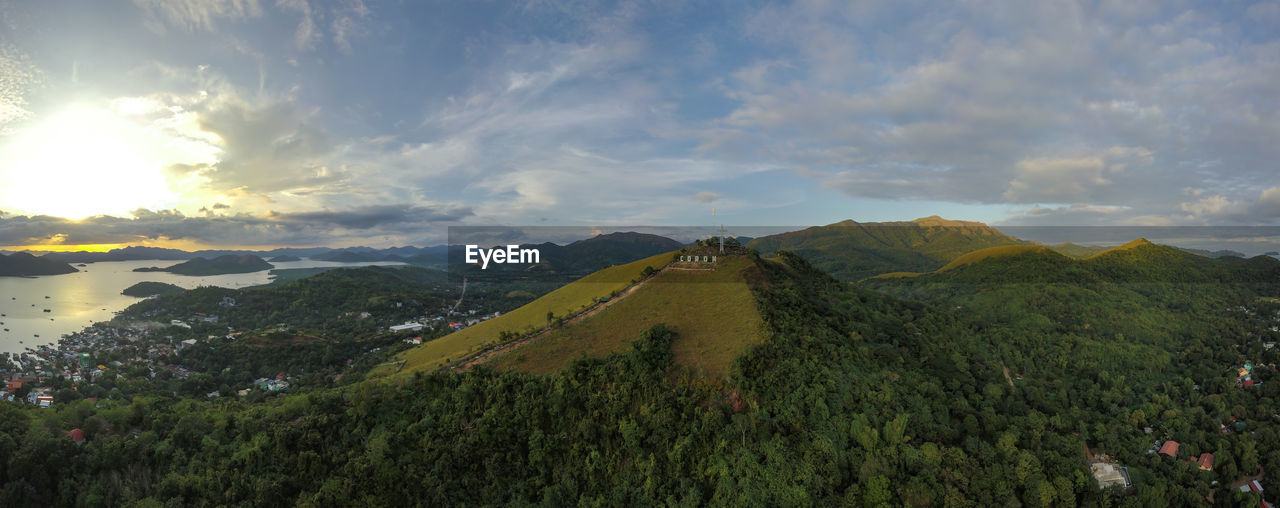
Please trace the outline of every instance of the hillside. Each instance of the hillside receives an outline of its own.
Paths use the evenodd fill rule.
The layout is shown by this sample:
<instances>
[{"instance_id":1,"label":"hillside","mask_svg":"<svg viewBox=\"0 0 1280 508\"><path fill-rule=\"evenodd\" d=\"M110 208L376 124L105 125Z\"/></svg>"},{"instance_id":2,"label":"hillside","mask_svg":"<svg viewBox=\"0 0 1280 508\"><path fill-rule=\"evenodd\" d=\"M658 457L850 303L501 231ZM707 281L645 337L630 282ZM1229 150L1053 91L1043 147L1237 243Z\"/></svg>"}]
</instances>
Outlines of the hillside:
<instances>
[{"instance_id":1,"label":"hillside","mask_svg":"<svg viewBox=\"0 0 1280 508\"><path fill-rule=\"evenodd\" d=\"M543 374L561 370L574 360L582 357L601 358L613 353L625 352L644 331L661 323L677 335L671 346L676 364L708 378L724 379L735 360L749 347L764 341L766 333L747 281L752 272L759 278L756 262L746 256L726 257L715 271L666 269L628 295L591 316L563 327L503 355L491 364L499 370L515 370Z\"/></svg>"},{"instance_id":2,"label":"hillside","mask_svg":"<svg viewBox=\"0 0 1280 508\"><path fill-rule=\"evenodd\" d=\"M951 270L987 259L1023 255L1038 255L1053 258L1056 252L1046 247L1029 245L1009 245L1011 246L990 247L965 254L953 260L937 271Z\"/></svg>"},{"instance_id":3,"label":"hillside","mask_svg":"<svg viewBox=\"0 0 1280 508\"><path fill-rule=\"evenodd\" d=\"M31 276L64 274L78 272L76 268L64 262L40 258L24 252L19 252L7 256L0 254L0 276Z\"/></svg>"},{"instance_id":4,"label":"hillside","mask_svg":"<svg viewBox=\"0 0 1280 508\"><path fill-rule=\"evenodd\" d=\"M1088 245L1080 245L1068 242L1046 246L1050 249L1061 254L1074 258L1085 258L1107 250L1107 247Z\"/></svg>"},{"instance_id":5,"label":"hillside","mask_svg":"<svg viewBox=\"0 0 1280 508\"><path fill-rule=\"evenodd\" d=\"M405 362L400 373L434 369L499 340L499 336L505 332L522 334L548 326L547 313L562 317L581 310L603 297L607 297L629 285L631 281L640 278L642 271L647 267L659 269L671 261L673 253L667 252L629 263L604 269L555 290L528 304L500 316L463 329L451 334L428 342L404 353L399 358Z\"/></svg>"},{"instance_id":6,"label":"hillside","mask_svg":"<svg viewBox=\"0 0 1280 508\"><path fill-rule=\"evenodd\" d=\"M1280 282L1280 261L1266 256L1259 256L1247 260L1234 257L1210 258L1187 252L1178 248L1154 244L1143 238L1082 258L1072 258L1044 246L1009 246L984 249L961 256L941 269L931 272L878 277L873 287L880 283L917 285L935 283L1062 283L1080 284L1091 283L1217 283L1266 284Z\"/></svg>"},{"instance_id":7,"label":"hillside","mask_svg":"<svg viewBox=\"0 0 1280 508\"><path fill-rule=\"evenodd\" d=\"M920 272L936 270L963 254L989 247L1012 245L1027 245L1031 243L1004 234L982 223L945 220L936 215L907 222L859 223L852 220L754 239L746 245L767 255L777 250L789 250L801 256L820 269L842 280L857 280L888 272Z\"/></svg>"}]
</instances>

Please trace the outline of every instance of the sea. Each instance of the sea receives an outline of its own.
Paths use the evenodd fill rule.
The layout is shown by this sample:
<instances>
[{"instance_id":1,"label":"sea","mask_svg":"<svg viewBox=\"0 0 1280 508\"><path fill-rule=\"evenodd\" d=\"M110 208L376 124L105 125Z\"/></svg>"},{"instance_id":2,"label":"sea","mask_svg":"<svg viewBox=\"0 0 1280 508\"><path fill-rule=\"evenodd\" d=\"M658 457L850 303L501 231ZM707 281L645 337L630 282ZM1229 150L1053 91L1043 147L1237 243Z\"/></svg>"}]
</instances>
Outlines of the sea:
<instances>
[{"instance_id":1,"label":"sea","mask_svg":"<svg viewBox=\"0 0 1280 508\"><path fill-rule=\"evenodd\" d=\"M87 263L84 267L73 264L80 272L68 274L32 277L0 277L0 352L18 353L42 345L54 345L61 336L79 331L95 322L111 320L113 314L142 299L121 294L122 290L142 281L165 282L189 289L201 286L216 286L234 289L270 283L269 271L209 276L188 276L162 272L133 272L135 268L156 266L165 267L181 262L170 260L138 260L127 261ZM272 262L276 269L331 267L351 267L375 265L403 265L396 262L341 263L305 259L293 262Z\"/></svg>"}]
</instances>

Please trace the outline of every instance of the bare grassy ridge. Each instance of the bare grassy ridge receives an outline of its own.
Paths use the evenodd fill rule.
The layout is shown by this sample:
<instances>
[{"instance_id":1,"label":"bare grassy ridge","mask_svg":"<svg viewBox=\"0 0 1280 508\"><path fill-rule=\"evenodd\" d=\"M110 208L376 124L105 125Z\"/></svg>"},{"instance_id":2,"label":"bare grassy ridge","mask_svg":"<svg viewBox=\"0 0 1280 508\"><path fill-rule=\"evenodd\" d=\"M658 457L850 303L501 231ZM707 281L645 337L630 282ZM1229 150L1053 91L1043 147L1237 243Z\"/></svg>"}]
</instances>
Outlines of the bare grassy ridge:
<instances>
[{"instance_id":1,"label":"bare grassy ridge","mask_svg":"<svg viewBox=\"0 0 1280 508\"><path fill-rule=\"evenodd\" d=\"M575 359L583 356L598 358L629 349L642 332L659 323L663 323L678 335L672 346L675 363L713 380L726 377L733 361L749 347L764 342L766 334L756 303L745 277L755 264L745 256L724 257L717 270L707 271L668 269L638 288L631 294L581 322L553 332L496 359L490 364L499 370L515 370L543 374L559 371Z\"/></svg>"},{"instance_id":2,"label":"bare grassy ridge","mask_svg":"<svg viewBox=\"0 0 1280 508\"><path fill-rule=\"evenodd\" d=\"M504 331L522 334L546 328L548 311L562 317L580 311L602 297L608 297L611 293L626 288L631 280L640 278L641 271L647 266L659 269L670 262L674 253L668 252L623 265L610 267L573 282L506 314L423 344L405 352L399 358L405 362L401 374L418 370L439 368L449 361L456 360L499 340L499 334Z\"/></svg>"},{"instance_id":3,"label":"bare grassy ridge","mask_svg":"<svg viewBox=\"0 0 1280 508\"><path fill-rule=\"evenodd\" d=\"M1057 253L1043 246L1033 245L1011 245L1007 246L1001 246L982 249L965 254L955 259L937 271L944 271L949 270L990 258L1015 255L1032 252L1047 255L1058 255Z\"/></svg>"}]
</instances>

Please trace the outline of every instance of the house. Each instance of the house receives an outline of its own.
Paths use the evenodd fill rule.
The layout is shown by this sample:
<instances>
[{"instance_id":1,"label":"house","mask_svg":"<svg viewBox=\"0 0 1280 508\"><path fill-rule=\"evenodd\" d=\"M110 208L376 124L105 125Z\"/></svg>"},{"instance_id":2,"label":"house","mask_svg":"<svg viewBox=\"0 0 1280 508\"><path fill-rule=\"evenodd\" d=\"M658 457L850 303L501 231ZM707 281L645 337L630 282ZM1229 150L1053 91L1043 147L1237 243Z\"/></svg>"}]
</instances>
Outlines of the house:
<instances>
[{"instance_id":1,"label":"house","mask_svg":"<svg viewBox=\"0 0 1280 508\"><path fill-rule=\"evenodd\" d=\"M1179 448L1179 444L1175 441L1170 440L1165 442L1161 447L1158 453L1172 457L1176 457Z\"/></svg>"},{"instance_id":2,"label":"house","mask_svg":"<svg viewBox=\"0 0 1280 508\"><path fill-rule=\"evenodd\" d=\"M7 386L7 390L12 392L17 390L21 388L23 382L14 380L15 381L8 381Z\"/></svg>"},{"instance_id":3,"label":"house","mask_svg":"<svg viewBox=\"0 0 1280 508\"><path fill-rule=\"evenodd\" d=\"M1260 493L1264 490L1257 480L1253 480L1248 484L1249 488L1255 492Z\"/></svg>"},{"instance_id":4,"label":"house","mask_svg":"<svg viewBox=\"0 0 1280 508\"><path fill-rule=\"evenodd\" d=\"M1255 381L1254 380L1250 378L1251 379L1245 379L1242 383L1242 387L1251 387L1255 385Z\"/></svg>"},{"instance_id":5,"label":"house","mask_svg":"<svg viewBox=\"0 0 1280 508\"><path fill-rule=\"evenodd\" d=\"M1114 464L1097 462L1090 465L1091 470L1093 475L1098 482L1101 489L1105 489L1112 486L1129 487L1132 483L1128 475L1127 470Z\"/></svg>"},{"instance_id":6,"label":"house","mask_svg":"<svg viewBox=\"0 0 1280 508\"><path fill-rule=\"evenodd\" d=\"M1213 455L1209 453L1203 453L1196 462L1200 470L1205 471L1212 471L1213 461Z\"/></svg>"},{"instance_id":7,"label":"house","mask_svg":"<svg viewBox=\"0 0 1280 508\"><path fill-rule=\"evenodd\" d=\"M85 437L83 431L77 428L72 430L67 433L68 436L72 438L73 442L78 445L82 445L85 441Z\"/></svg>"},{"instance_id":8,"label":"house","mask_svg":"<svg viewBox=\"0 0 1280 508\"><path fill-rule=\"evenodd\" d=\"M49 395L41 395L36 397L35 402L38 405L43 408L46 408L51 406L53 402L53 397Z\"/></svg>"},{"instance_id":9,"label":"house","mask_svg":"<svg viewBox=\"0 0 1280 508\"><path fill-rule=\"evenodd\" d=\"M394 332L398 332L407 330L418 331L422 329L423 325L420 323L411 322L407 322L400 325L394 325L390 327L390 331Z\"/></svg>"},{"instance_id":10,"label":"house","mask_svg":"<svg viewBox=\"0 0 1280 508\"><path fill-rule=\"evenodd\" d=\"M422 342L422 338L420 337L412 337L414 338L405 339L404 342L416 345L420 345Z\"/></svg>"},{"instance_id":11,"label":"house","mask_svg":"<svg viewBox=\"0 0 1280 508\"><path fill-rule=\"evenodd\" d=\"M223 297L220 306L225 307L234 307L236 304L236 299L229 297Z\"/></svg>"}]
</instances>

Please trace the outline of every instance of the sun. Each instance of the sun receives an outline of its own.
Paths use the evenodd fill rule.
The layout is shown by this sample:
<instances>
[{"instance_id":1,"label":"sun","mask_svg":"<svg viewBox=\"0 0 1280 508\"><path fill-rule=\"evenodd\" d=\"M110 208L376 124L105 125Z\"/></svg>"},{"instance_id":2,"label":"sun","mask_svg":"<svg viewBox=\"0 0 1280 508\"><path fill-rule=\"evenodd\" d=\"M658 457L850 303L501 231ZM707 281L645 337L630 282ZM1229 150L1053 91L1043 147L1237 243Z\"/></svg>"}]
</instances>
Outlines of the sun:
<instances>
[{"instance_id":1,"label":"sun","mask_svg":"<svg viewBox=\"0 0 1280 508\"><path fill-rule=\"evenodd\" d=\"M41 214L76 219L99 215L124 215L141 207L154 209L172 206L178 197L167 185L159 152L163 142L136 121L122 117L106 109L85 105L73 105L30 128L17 132L0 147L0 210L33 215Z\"/></svg>"}]
</instances>

